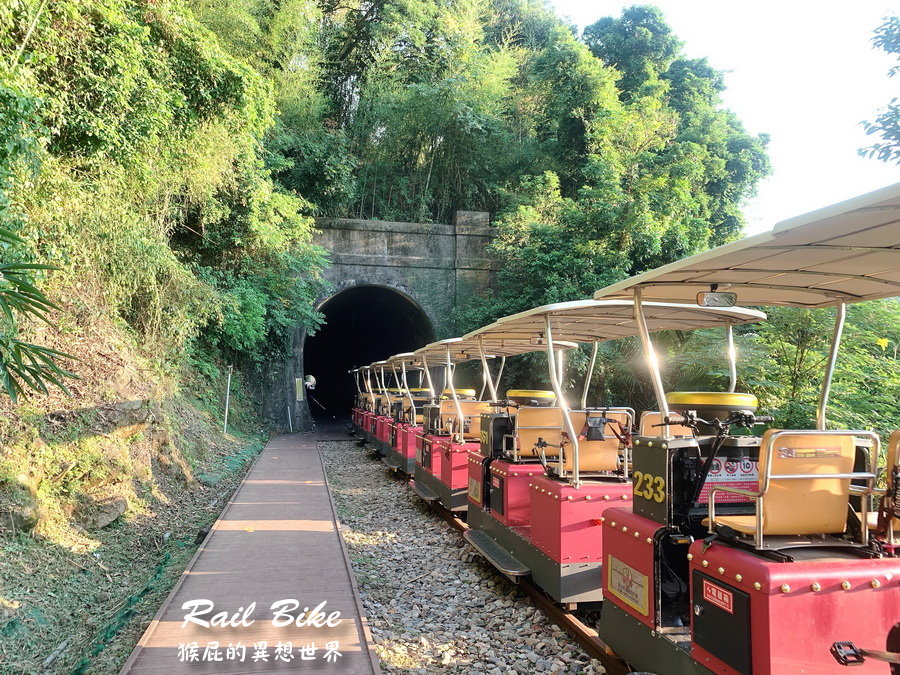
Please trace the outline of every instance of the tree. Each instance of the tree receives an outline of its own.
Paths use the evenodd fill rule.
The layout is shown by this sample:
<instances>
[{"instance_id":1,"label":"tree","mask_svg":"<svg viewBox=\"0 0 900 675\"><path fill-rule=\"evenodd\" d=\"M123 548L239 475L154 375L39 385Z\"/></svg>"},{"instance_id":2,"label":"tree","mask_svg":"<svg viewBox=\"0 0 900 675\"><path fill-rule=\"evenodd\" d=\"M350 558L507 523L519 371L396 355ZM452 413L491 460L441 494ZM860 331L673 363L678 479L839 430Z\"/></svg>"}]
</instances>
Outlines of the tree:
<instances>
[{"instance_id":1,"label":"tree","mask_svg":"<svg viewBox=\"0 0 900 675\"><path fill-rule=\"evenodd\" d=\"M868 135L878 134L883 140L860 150L860 155L867 157L874 157L885 162L900 163L900 99L894 97L878 115L874 121L862 123ZM875 34L872 40L873 44L887 53L897 55L897 60L900 61L900 17L892 16L885 19L884 23L876 29ZM900 70L900 65L895 65L888 71L888 77L894 77Z\"/></svg>"}]
</instances>

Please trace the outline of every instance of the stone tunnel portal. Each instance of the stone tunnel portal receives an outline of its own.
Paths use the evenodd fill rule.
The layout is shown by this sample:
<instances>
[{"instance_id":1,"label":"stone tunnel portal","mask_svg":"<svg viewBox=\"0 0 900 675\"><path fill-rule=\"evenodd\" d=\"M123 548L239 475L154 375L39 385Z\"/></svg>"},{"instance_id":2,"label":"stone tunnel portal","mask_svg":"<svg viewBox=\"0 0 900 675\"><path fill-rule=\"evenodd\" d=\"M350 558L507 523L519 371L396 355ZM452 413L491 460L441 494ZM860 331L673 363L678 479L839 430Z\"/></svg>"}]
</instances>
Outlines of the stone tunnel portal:
<instances>
[{"instance_id":1,"label":"stone tunnel portal","mask_svg":"<svg viewBox=\"0 0 900 675\"><path fill-rule=\"evenodd\" d=\"M317 387L311 392L310 411L314 417L348 416L356 389L348 370L400 353L412 351L434 340L434 329L427 315L415 302L402 293L384 286L364 285L343 290L324 302L320 308L324 316L324 323L317 333L306 338L304 346L304 373L316 377Z\"/></svg>"}]
</instances>

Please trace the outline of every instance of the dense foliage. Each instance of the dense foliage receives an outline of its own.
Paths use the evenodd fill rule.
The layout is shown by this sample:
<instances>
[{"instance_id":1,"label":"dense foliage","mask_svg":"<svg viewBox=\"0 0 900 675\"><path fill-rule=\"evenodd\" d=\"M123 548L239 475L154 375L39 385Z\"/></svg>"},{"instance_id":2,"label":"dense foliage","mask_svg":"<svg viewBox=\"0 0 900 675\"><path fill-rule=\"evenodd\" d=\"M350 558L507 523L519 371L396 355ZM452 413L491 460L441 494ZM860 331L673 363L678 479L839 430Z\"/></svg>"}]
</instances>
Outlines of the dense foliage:
<instances>
[{"instance_id":1,"label":"dense foliage","mask_svg":"<svg viewBox=\"0 0 900 675\"><path fill-rule=\"evenodd\" d=\"M0 131L0 226L10 232L3 263L39 265L19 272L27 285L39 282L67 317L86 322L98 308L123 323L163 366L188 364L208 374L222 357L258 366L285 352L297 327L315 328L323 253L310 244L312 215L448 222L458 208L492 211L497 229L498 291L462 307L456 321L460 331L534 305L586 296L606 284L740 236L742 204L769 170L765 137L748 134L720 101L725 78L703 59L689 59L657 9L639 5L598 21L579 35L536 0L156 0L13 0L0 7ZM821 313L776 313L775 323L739 336L751 362L746 381L791 420L809 417L814 367L824 348L817 342L804 349L779 342L814 320L816 340L829 332ZM671 380L714 385L718 336L665 336ZM881 340L894 340L881 318L897 310L889 302L874 310L853 309L847 343L862 372L875 373ZM631 344L606 346L595 389L650 400ZM4 355L30 321L3 313ZM896 53L896 22L889 19L876 35L876 45ZM870 127L890 141L889 127L881 117ZM687 354L704 354L711 358L692 366ZM64 271L47 273L40 265L55 265Z\"/></svg>"},{"instance_id":2,"label":"dense foliage","mask_svg":"<svg viewBox=\"0 0 900 675\"><path fill-rule=\"evenodd\" d=\"M499 291L492 299L477 301L465 311L462 322L467 327L498 315L544 303L579 298L628 275L664 264L740 236L742 226L741 205L769 170L765 138L748 135L734 115L721 107L722 75L702 59L688 59L681 54L681 45L655 8L638 6L625 10L620 18L605 18L588 27L580 40L562 27L548 33L526 62L525 98L532 103L529 117L536 125L531 147L534 157L525 171L499 191L498 237L493 247L501 263Z\"/></svg>"},{"instance_id":3,"label":"dense foliage","mask_svg":"<svg viewBox=\"0 0 900 675\"><path fill-rule=\"evenodd\" d=\"M219 355L250 364L284 355L297 326L314 327L318 320L311 303L319 292L323 253L312 245L308 202L274 182L264 164L263 138L276 122L276 102L270 81L246 63L224 52L215 37L175 2L150 3L115 0L45 2L13 1L0 9L0 126L8 140L0 153L0 226L13 233L3 260L29 259L60 268L45 281L46 291L71 315L101 311L124 322L161 366L184 365L186 352L201 360ZM12 340L22 328L14 315L4 313L3 333ZM16 362L16 357L5 349L3 362ZM17 373L29 385L27 374Z\"/></svg>"}]
</instances>

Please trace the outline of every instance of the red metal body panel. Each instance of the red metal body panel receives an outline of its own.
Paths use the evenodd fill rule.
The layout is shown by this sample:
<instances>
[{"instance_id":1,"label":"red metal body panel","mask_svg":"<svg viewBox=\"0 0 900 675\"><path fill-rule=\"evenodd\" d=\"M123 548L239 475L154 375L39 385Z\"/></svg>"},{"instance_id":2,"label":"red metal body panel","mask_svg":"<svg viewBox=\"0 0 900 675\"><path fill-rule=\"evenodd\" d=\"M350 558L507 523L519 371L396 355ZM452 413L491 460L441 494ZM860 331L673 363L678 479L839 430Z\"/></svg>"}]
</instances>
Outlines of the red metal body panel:
<instances>
[{"instance_id":1,"label":"red metal body panel","mask_svg":"<svg viewBox=\"0 0 900 675\"><path fill-rule=\"evenodd\" d=\"M439 436L429 434L422 437L422 451L417 451L416 460L416 464L422 467L437 478L440 479L443 460L443 446L450 441L449 437ZM430 461L426 464L423 453L426 448L430 448Z\"/></svg>"},{"instance_id":2,"label":"red metal body panel","mask_svg":"<svg viewBox=\"0 0 900 675\"><path fill-rule=\"evenodd\" d=\"M391 418L384 416L376 416L376 431L375 435L377 440L384 442L389 442L389 433Z\"/></svg>"},{"instance_id":3,"label":"red metal body panel","mask_svg":"<svg viewBox=\"0 0 900 675\"><path fill-rule=\"evenodd\" d=\"M395 419L391 418L388 423L388 444L392 449L396 449L398 440L397 437L398 429L400 424Z\"/></svg>"},{"instance_id":4,"label":"red metal body panel","mask_svg":"<svg viewBox=\"0 0 900 675\"><path fill-rule=\"evenodd\" d=\"M365 432L371 435L374 435L374 414L370 411L365 411L363 415L363 428Z\"/></svg>"},{"instance_id":5,"label":"red metal body panel","mask_svg":"<svg viewBox=\"0 0 900 675\"><path fill-rule=\"evenodd\" d=\"M442 454L440 474L436 474L442 482L452 490L467 489L468 481L468 454L470 450L479 448L480 444L475 442L461 443L452 442L448 439L442 446Z\"/></svg>"},{"instance_id":6,"label":"red metal body panel","mask_svg":"<svg viewBox=\"0 0 900 675\"><path fill-rule=\"evenodd\" d=\"M656 628L654 568L655 547L653 543L655 533L662 528L660 524L633 513L629 507L609 508L602 517L602 547L604 556L603 585L604 602L611 602L650 628Z\"/></svg>"},{"instance_id":7,"label":"red metal body panel","mask_svg":"<svg viewBox=\"0 0 900 675\"><path fill-rule=\"evenodd\" d=\"M412 426L408 424L400 424L398 427L397 437L398 441L395 447L398 453L407 458L414 458L416 455L416 436L422 433L422 428L418 426Z\"/></svg>"},{"instance_id":8,"label":"red metal body panel","mask_svg":"<svg viewBox=\"0 0 900 675\"><path fill-rule=\"evenodd\" d=\"M483 466L484 456L480 454L480 449L470 449L467 456L467 465L468 485L467 494L469 503L473 504L479 507L483 507L484 503Z\"/></svg>"},{"instance_id":9,"label":"red metal body panel","mask_svg":"<svg viewBox=\"0 0 900 675\"><path fill-rule=\"evenodd\" d=\"M585 483L577 490L568 483L543 476L532 478L530 493L531 530L532 542L549 557L560 563L603 562L602 541L599 528L599 519L607 508L629 503L632 498L631 482Z\"/></svg>"},{"instance_id":10,"label":"red metal body panel","mask_svg":"<svg viewBox=\"0 0 900 675\"><path fill-rule=\"evenodd\" d=\"M415 436L415 449L417 461L421 461L421 453L424 446L424 442L426 435L424 432L424 427L420 427L417 432Z\"/></svg>"},{"instance_id":11,"label":"red metal body panel","mask_svg":"<svg viewBox=\"0 0 900 675\"><path fill-rule=\"evenodd\" d=\"M395 451L402 454L402 451L404 436L409 425L405 423L394 422L394 432L393 437L394 441L391 447Z\"/></svg>"},{"instance_id":12,"label":"red metal body panel","mask_svg":"<svg viewBox=\"0 0 900 675\"><path fill-rule=\"evenodd\" d=\"M525 526L530 524L531 486L534 482L534 478L544 474L543 467L539 464L518 464L496 459L491 465L491 474L503 480L503 514L492 508L491 515L500 522L508 526Z\"/></svg>"},{"instance_id":13,"label":"red metal body panel","mask_svg":"<svg viewBox=\"0 0 900 675\"><path fill-rule=\"evenodd\" d=\"M828 650L835 641L851 641L861 648L885 650L888 633L900 619L900 559L826 558L785 563L769 560L729 546L715 543L704 553L702 542L698 541L691 546L691 576L697 570L750 594L752 663L753 673L761 675L779 675L783 673L846 673L847 669L836 662ZM733 669L695 644L693 654L696 660L717 673L734 673ZM852 668L854 673L888 673L888 664L867 659L864 665Z\"/></svg>"}]
</instances>

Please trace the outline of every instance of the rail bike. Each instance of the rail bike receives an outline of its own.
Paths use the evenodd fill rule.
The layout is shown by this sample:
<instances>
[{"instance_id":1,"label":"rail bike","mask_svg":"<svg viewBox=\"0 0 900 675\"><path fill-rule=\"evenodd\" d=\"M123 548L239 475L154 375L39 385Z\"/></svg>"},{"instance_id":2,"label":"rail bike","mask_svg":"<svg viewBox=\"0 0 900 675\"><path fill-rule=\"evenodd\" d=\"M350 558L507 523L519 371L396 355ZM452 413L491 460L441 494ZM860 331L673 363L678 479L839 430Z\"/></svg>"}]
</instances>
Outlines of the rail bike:
<instances>
[{"instance_id":1,"label":"rail bike","mask_svg":"<svg viewBox=\"0 0 900 675\"><path fill-rule=\"evenodd\" d=\"M900 430L884 443L874 431L827 428L828 403L848 304L900 295L900 185L776 225L774 230L688 258L597 291L592 300L545 306L505 318L468 335L395 357L402 376L386 382L383 371L372 388L371 367L357 370L358 394L353 423L359 431L375 434L375 412L383 414L390 396L407 399L401 415L416 444L416 459L398 468L414 475L418 494L448 509L467 512L466 539L501 572L514 580L528 576L559 604L601 608L598 632L605 643L636 670L659 673L839 673L853 666L859 673L900 673ZM822 379L815 429L782 429L776 419L758 413L756 397L736 391L737 365L731 327L766 319L761 312L736 306L835 307L835 325ZM600 341L638 336L658 409L637 414L629 407L590 406L589 371L577 406L570 405L563 387L566 350L577 344L593 344L592 370ZM723 327L730 378L727 392L666 391L651 335L658 330L690 330ZM546 351L550 390L510 390L502 398L489 361L531 351ZM456 363L481 360L484 401L458 389L453 374ZM418 369L425 383L416 403L404 373ZM440 390L431 379L436 364L444 372Z\"/></svg>"}]
</instances>

